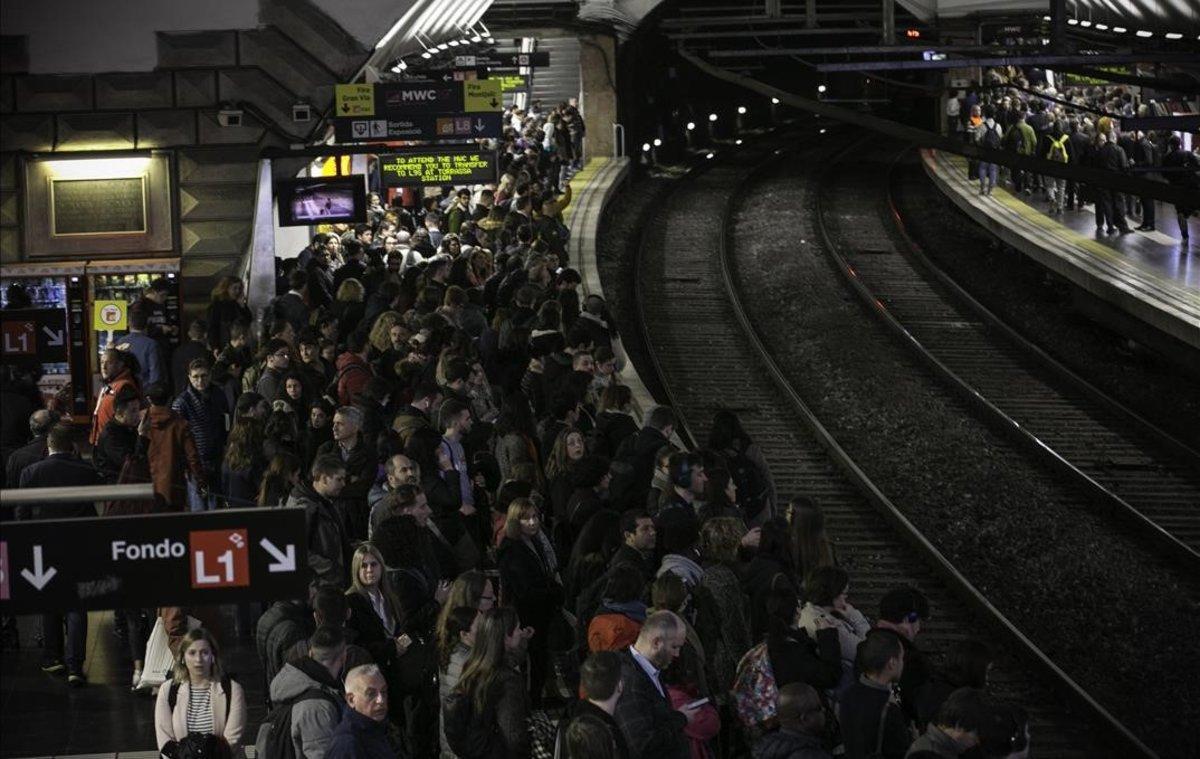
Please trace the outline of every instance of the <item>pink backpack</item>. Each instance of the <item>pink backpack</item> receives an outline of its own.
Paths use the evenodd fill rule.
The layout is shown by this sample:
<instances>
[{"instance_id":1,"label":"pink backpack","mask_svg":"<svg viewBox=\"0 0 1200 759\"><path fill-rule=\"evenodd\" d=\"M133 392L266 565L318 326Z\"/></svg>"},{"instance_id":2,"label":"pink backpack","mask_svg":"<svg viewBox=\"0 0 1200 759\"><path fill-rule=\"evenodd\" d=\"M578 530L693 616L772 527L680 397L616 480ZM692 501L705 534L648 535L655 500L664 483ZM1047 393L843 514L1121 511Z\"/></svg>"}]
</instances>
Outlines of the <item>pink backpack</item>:
<instances>
[{"instance_id":1,"label":"pink backpack","mask_svg":"<svg viewBox=\"0 0 1200 759\"><path fill-rule=\"evenodd\" d=\"M759 727L776 717L779 695L766 644L764 641L750 649L739 661L733 686L733 692L736 711L740 721L748 728Z\"/></svg>"}]
</instances>

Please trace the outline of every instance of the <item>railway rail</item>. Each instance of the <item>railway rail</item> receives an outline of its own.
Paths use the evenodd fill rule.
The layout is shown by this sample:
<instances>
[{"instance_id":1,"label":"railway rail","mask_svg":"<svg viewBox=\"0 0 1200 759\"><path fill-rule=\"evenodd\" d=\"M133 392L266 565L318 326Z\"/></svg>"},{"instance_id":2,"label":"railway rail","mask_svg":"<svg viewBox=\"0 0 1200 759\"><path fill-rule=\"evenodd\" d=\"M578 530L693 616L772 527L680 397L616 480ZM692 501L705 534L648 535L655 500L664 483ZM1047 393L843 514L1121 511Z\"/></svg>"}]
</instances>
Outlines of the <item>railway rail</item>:
<instances>
[{"instance_id":1,"label":"railway rail","mask_svg":"<svg viewBox=\"0 0 1200 759\"><path fill-rule=\"evenodd\" d=\"M776 137L747 148L732 161L711 161L670 192L643 227L636 251L635 301L647 351L687 439L702 441L714 413L722 408L735 410L768 459L781 496L801 494L817 499L838 542L839 556L852 577L851 602L872 610L884 592L901 583L913 584L929 596L933 613L918 643L936 659L955 640L970 636L1001 642L1000 656L989 687L997 696L1026 706L1031 713L1040 757L1155 756L1149 748L1075 683L978 592L882 493L837 443L791 385L753 329L731 274L730 218L738 199L759 174L775 165L786 140Z\"/></svg>"},{"instance_id":2,"label":"railway rail","mask_svg":"<svg viewBox=\"0 0 1200 759\"><path fill-rule=\"evenodd\" d=\"M869 150L855 144L830 163L822 176L816 223L826 250L854 292L937 375L996 428L1082 489L1092 505L1107 510L1138 530L1157 552L1200 577L1200 454L1079 377L1001 321L935 267L906 234L892 195L892 168L906 148L902 145L875 142ZM837 214L830 213L828 199L837 197Z\"/></svg>"}]
</instances>

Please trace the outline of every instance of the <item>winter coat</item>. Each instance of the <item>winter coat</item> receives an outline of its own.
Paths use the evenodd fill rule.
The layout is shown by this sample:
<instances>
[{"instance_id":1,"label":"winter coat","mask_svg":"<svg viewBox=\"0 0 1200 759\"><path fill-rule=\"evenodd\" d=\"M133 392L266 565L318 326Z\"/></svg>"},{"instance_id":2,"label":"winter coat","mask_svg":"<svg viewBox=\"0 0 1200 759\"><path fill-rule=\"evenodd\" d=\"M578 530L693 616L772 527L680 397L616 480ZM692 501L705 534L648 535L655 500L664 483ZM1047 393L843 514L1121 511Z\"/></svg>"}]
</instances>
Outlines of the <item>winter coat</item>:
<instances>
[{"instance_id":1,"label":"winter coat","mask_svg":"<svg viewBox=\"0 0 1200 759\"><path fill-rule=\"evenodd\" d=\"M624 412L616 411L604 411L597 414L594 434L592 439L596 449L590 452L612 458L622 443L638 431L637 423L632 416Z\"/></svg>"},{"instance_id":2,"label":"winter coat","mask_svg":"<svg viewBox=\"0 0 1200 759\"><path fill-rule=\"evenodd\" d=\"M329 748L333 733L341 719L341 708L320 697L298 701L291 709L291 734L296 756L308 759L324 759ZM307 657L294 664L286 664L271 682L269 690L271 701L277 704L297 697L307 690L318 689L326 691L340 704L344 703L341 686L322 664ZM264 732L259 733L258 755L265 755L261 742Z\"/></svg>"},{"instance_id":3,"label":"winter coat","mask_svg":"<svg viewBox=\"0 0 1200 759\"><path fill-rule=\"evenodd\" d=\"M825 751L820 738L787 728L783 728L765 735L753 746L753 759L832 759L831 755Z\"/></svg>"},{"instance_id":4,"label":"winter coat","mask_svg":"<svg viewBox=\"0 0 1200 759\"><path fill-rule=\"evenodd\" d=\"M307 558L309 567L319 580L341 588L346 588L348 576L347 563L348 545L342 520L331 501L317 493L309 484L302 482L295 486L285 506L289 508L303 508L305 512L306 534L308 538Z\"/></svg>"},{"instance_id":5,"label":"winter coat","mask_svg":"<svg viewBox=\"0 0 1200 759\"><path fill-rule=\"evenodd\" d=\"M188 422L200 459L211 467L220 460L224 452L227 437L226 416L229 412L224 395L218 388L210 386L205 393L199 393L191 384L177 396L172 404L172 409Z\"/></svg>"},{"instance_id":6,"label":"winter coat","mask_svg":"<svg viewBox=\"0 0 1200 759\"><path fill-rule=\"evenodd\" d=\"M646 614L646 605L639 601L618 604L606 601L592 618L587 631L588 650L592 652L601 651L618 651L626 649L635 642L645 620Z\"/></svg>"},{"instance_id":7,"label":"winter coat","mask_svg":"<svg viewBox=\"0 0 1200 759\"><path fill-rule=\"evenodd\" d=\"M667 572L671 572L679 576L691 589L699 586L703 580L704 572L703 568L691 557L679 554L667 554L663 558L656 576L660 577Z\"/></svg>"},{"instance_id":8,"label":"winter coat","mask_svg":"<svg viewBox=\"0 0 1200 759\"><path fill-rule=\"evenodd\" d=\"M935 725L930 725L924 734L917 738L910 746L906 756L924 751L935 754L943 759L958 759L963 753L954 739Z\"/></svg>"},{"instance_id":9,"label":"winter coat","mask_svg":"<svg viewBox=\"0 0 1200 759\"><path fill-rule=\"evenodd\" d=\"M439 703L444 703L457 685L462 673L462 669L470 655L471 649L459 641L451 654L448 666L440 672L439 683ZM455 759L456 755L452 751L446 738L444 722L439 719L439 737L442 759Z\"/></svg>"},{"instance_id":10,"label":"winter coat","mask_svg":"<svg viewBox=\"0 0 1200 759\"><path fill-rule=\"evenodd\" d=\"M173 511L187 511L186 481L184 477L188 474L201 485L207 485L206 472L187 421L166 406L152 406L148 411L150 422L148 434L149 441L147 451L148 463L157 501Z\"/></svg>"},{"instance_id":11,"label":"winter coat","mask_svg":"<svg viewBox=\"0 0 1200 759\"><path fill-rule=\"evenodd\" d=\"M219 679L209 682L210 702L213 724L213 734L222 738L233 751L234 756L241 756L241 743L246 726L247 716L245 694L241 684L230 679L228 699ZM169 705L170 680L159 689L155 709L155 728L157 745L161 748L169 741L180 741L187 735L187 715L191 684L185 682L178 685L174 710Z\"/></svg>"},{"instance_id":12,"label":"winter coat","mask_svg":"<svg viewBox=\"0 0 1200 759\"><path fill-rule=\"evenodd\" d=\"M70 486L83 487L102 484L100 476L93 468L73 453L50 453L45 459L29 465L21 472L17 486L21 489ZM91 502L79 502L59 507L25 506L18 507L16 518L48 519L93 518L97 516L96 505Z\"/></svg>"},{"instance_id":13,"label":"winter coat","mask_svg":"<svg viewBox=\"0 0 1200 759\"><path fill-rule=\"evenodd\" d=\"M766 597L772 588L786 588L798 595L797 585L789 568L769 556L757 555L747 567L742 579L742 589L750 601L750 612L752 640L760 640L767 630L768 624L766 609Z\"/></svg>"},{"instance_id":14,"label":"winter coat","mask_svg":"<svg viewBox=\"0 0 1200 759\"><path fill-rule=\"evenodd\" d=\"M541 478L541 466L536 444L530 436L517 432L511 432L495 439L494 453L500 472L502 481L513 479L512 473L515 465L522 463L528 463L534 465L535 473Z\"/></svg>"},{"instance_id":15,"label":"winter coat","mask_svg":"<svg viewBox=\"0 0 1200 759\"><path fill-rule=\"evenodd\" d=\"M653 681L627 649L619 652L624 690L622 697L618 700L614 716L625 739L631 759L690 759L689 743L684 733L688 721L682 713L673 709L663 690L661 694Z\"/></svg>"},{"instance_id":16,"label":"winter coat","mask_svg":"<svg viewBox=\"0 0 1200 759\"><path fill-rule=\"evenodd\" d=\"M768 658L771 663L777 687L782 687L795 681L808 684L820 691L827 691L836 687L840 681L843 669L837 632L831 628L819 630L815 638L805 631L791 628L783 630L775 629L766 636Z\"/></svg>"},{"instance_id":17,"label":"winter coat","mask_svg":"<svg viewBox=\"0 0 1200 759\"><path fill-rule=\"evenodd\" d=\"M91 432L89 436L89 442L95 445L102 431L115 414L114 404L116 396L123 387L131 386L141 394L141 389L135 377L127 370L123 370L115 379L103 386L98 396L97 403L93 415ZM12 413L11 409L6 409L6 413Z\"/></svg>"},{"instance_id":18,"label":"winter coat","mask_svg":"<svg viewBox=\"0 0 1200 759\"><path fill-rule=\"evenodd\" d=\"M346 482L343 488L333 500L337 513L342 520L348 540L366 540L368 533L369 512L368 495L376 479L378 465L373 446L360 435L347 455L343 455L340 445L337 440L329 440L318 447L317 456L334 456L345 463Z\"/></svg>"},{"instance_id":19,"label":"winter coat","mask_svg":"<svg viewBox=\"0 0 1200 759\"><path fill-rule=\"evenodd\" d=\"M697 611L696 628L705 648L709 682L732 685L740 658L752 647L748 601L740 586L740 580L732 568L723 564L712 563L705 565L699 588L695 593Z\"/></svg>"},{"instance_id":20,"label":"winter coat","mask_svg":"<svg viewBox=\"0 0 1200 759\"><path fill-rule=\"evenodd\" d=\"M373 374L370 365L361 355L347 351L338 356L336 363L338 382L337 386L338 400L341 405L351 405L358 394L364 391Z\"/></svg>"},{"instance_id":21,"label":"winter coat","mask_svg":"<svg viewBox=\"0 0 1200 759\"><path fill-rule=\"evenodd\" d=\"M220 300L210 303L206 311L206 320L208 327L206 337L209 349L221 349L229 344L230 328L233 323L238 322L249 324L253 323L253 316L248 308L233 300Z\"/></svg>"},{"instance_id":22,"label":"winter coat","mask_svg":"<svg viewBox=\"0 0 1200 759\"><path fill-rule=\"evenodd\" d=\"M499 547L497 555L502 584L517 610L522 625L534 627L537 634L545 634L548 630L549 622L561 607L563 600L563 590L549 564L548 557L540 550L536 539L530 543L519 538L515 540L505 536Z\"/></svg>"},{"instance_id":23,"label":"winter coat","mask_svg":"<svg viewBox=\"0 0 1200 759\"><path fill-rule=\"evenodd\" d=\"M115 347L119 350L127 351L136 358L140 367L138 377L139 384L146 389L153 384L167 382L168 378L166 374L167 368L163 359L162 348L157 340L141 332L132 332L116 340Z\"/></svg>"},{"instance_id":24,"label":"winter coat","mask_svg":"<svg viewBox=\"0 0 1200 759\"><path fill-rule=\"evenodd\" d=\"M328 749L325 755L326 759L392 759L398 755L397 750L391 739L387 720L378 722L348 707L344 709L342 720L333 731Z\"/></svg>"},{"instance_id":25,"label":"winter coat","mask_svg":"<svg viewBox=\"0 0 1200 759\"><path fill-rule=\"evenodd\" d=\"M854 680L854 664L857 654L858 644L863 641L870 628L870 623L858 610L851 608L848 613L839 611L835 614L833 610L805 603L800 612L798 626L806 631L810 637L817 637L816 621L823 620L828 623L837 631L843 665L841 682L838 688L839 692L844 691Z\"/></svg>"},{"instance_id":26,"label":"winter coat","mask_svg":"<svg viewBox=\"0 0 1200 759\"><path fill-rule=\"evenodd\" d=\"M838 704L838 716L842 731L847 759L874 755L882 733L882 756L886 759L902 759L908 750L913 738L899 705L892 700L890 687L878 684L863 675L846 690Z\"/></svg>"},{"instance_id":27,"label":"winter coat","mask_svg":"<svg viewBox=\"0 0 1200 759\"><path fill-rule=\"evenodd\" d=\"M722 726L716 706L710 702L697 709L695 719L684 728L684 733L688 741L690 759L713 759L716 755L710 742L718 735ZM668 697L672 708L678 709L700 697L695 690L670 684L667 688Z\"/></svg>"}]
</instances>

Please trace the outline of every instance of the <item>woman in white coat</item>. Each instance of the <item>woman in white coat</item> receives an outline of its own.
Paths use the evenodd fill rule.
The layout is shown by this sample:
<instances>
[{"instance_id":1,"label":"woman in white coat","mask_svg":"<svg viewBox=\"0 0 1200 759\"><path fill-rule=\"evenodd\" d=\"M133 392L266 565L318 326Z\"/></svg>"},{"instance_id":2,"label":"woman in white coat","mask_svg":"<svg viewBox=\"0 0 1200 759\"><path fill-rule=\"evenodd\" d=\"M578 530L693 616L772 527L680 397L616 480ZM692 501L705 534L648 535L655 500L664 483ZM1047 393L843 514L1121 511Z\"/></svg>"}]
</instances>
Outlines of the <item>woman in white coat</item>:
<instances>
[{"instance_id":1,"label":"woman in white coat","mask_svg":"<svg viewBox=\"0 0 1200 759\"><path fill-rule=\"evenodd\" d=\"M172 680L160 689L155 707L155 727L159 751L171 757L175 745L194 733L214 735L229 748L233 757L242 757L241 745L246 723L246 705L244 692L240 684L225 676L220 665L218 645L208 630L197 628L188 632L181 641Z\"/></svg>"},{"instance_id":2,"label":"woman in white coat","mask_svg":"<svg viewBox=\"0 0 1200 759\"><path fill-rule=\"evenodd\" d=\"M804 629L814 641L817 630L822 627L830 627L838 631L842 665L842 673L838 687L830 694L835 699L855 681L854 668L858 645L870 629L870 622L846 600L849 587L848 573L838 567L824 566L813 569L805 580L804 589L805 602L798 615L798 626Z\"/></svg>"}]
</instances>

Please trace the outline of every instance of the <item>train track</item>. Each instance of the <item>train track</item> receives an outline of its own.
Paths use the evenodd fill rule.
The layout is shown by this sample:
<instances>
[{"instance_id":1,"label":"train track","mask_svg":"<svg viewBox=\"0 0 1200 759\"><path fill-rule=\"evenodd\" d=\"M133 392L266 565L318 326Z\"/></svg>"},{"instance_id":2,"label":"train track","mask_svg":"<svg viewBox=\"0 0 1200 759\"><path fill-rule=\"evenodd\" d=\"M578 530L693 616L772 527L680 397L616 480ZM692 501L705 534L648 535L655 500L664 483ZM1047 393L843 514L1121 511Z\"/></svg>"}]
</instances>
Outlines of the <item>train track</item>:
<instances>
[{"instance_id":1,"label":"train track","mask_svg":"<svg viewBox=\"0 0 1200 759\"><path fill-rule=\"evenodd\" d=\"M774 166L782 140L765 140L729 161L715 160L669 193L644 226L637 246L635 299L646 349L687 438L702 440L717 409L734 409L768 459L781 497L804 494L820 502L852 583L851 602L870 613L888 588L912 583L928 595L934 612L917 642L937 660L954 640L969 636L1000 643L1000 656L989 687L999 697L1025 706L1032 714L1039 757L1154 756L1153 752L1091 698L1007 620L945 559L870 481L821 424L788 381L754 331L731 276L729 241L732 209L759 172Z\"/></svg>"},{"instance_id":2,"label":"train track","mask_svg":"<svg viewBox=\"0 0 1200 759\"><path fill-rule=\"evenodd\" d=\"M852 289L916 355L992 425L1080 488L1090 505L1107 510L1138 530L1156 553L1174 561L1187 573L1200 573L1200 454L1100 391L1023 338L941 273L907 236L891 195L891 172L904 147L875 140L870 148L855 146L829 165L818 192L818 228L830 255ZM828 198L837 198L837 213L829 212Z\"/></svg>"}]
</instances>

